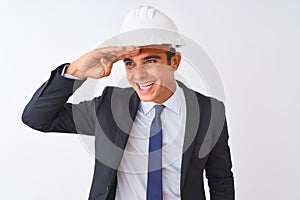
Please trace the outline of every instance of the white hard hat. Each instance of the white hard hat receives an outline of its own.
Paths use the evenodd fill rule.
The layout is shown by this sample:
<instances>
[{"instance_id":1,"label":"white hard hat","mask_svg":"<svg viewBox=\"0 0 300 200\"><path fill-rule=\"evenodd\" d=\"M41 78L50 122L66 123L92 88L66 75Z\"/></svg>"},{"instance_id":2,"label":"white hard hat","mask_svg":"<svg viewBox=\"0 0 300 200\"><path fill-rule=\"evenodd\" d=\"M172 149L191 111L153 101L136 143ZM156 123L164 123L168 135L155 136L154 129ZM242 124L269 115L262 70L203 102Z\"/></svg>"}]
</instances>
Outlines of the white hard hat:
<instances>
[{"instance_id":1,"label":"white hard hat","mask_svg":"<svg viewBox=\"0 0 300 200\"><path fill-rule=\"evenodd\" d=\"M158 44L169 44L173 47L179 47L185 44L184 43L174 22L166 15L160 11L150 6L139 6L129 12L126 16L120 29L119 40L124 45L133 45L140 46Z\"/></svg>"}]
</instances>

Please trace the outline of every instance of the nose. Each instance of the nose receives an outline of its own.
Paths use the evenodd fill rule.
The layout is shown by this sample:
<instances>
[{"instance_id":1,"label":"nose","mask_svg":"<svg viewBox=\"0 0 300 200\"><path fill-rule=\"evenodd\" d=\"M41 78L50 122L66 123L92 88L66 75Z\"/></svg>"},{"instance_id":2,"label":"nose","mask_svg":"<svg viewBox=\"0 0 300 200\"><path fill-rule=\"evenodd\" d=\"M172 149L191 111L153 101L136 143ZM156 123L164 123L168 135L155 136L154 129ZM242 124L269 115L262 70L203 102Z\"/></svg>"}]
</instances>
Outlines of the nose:
<instances>
[{"instance_id":1,"label":"nose","mask_svg":"<svg viewBox=\"0 0 300 200\"><path fill-rule=\"evenodd\" d=\"M133 71L134 72L132 72L136 79L141 80L146 77L148 73L147 72L147 68L145 67L148 67L144 65L140 65L136 67L135 67Z\"/></svg>"},{"instance_id":2,"label":"nose","mask_svg":"<svg viewBox=\"0 0 300 200\"><path fill-rule=\"evenodd\" d=\"M147 76L147 71L145 65L141 65L139 66L134 69L135 78L136 78L141 80Z\"/></svg>"}]
</instances>

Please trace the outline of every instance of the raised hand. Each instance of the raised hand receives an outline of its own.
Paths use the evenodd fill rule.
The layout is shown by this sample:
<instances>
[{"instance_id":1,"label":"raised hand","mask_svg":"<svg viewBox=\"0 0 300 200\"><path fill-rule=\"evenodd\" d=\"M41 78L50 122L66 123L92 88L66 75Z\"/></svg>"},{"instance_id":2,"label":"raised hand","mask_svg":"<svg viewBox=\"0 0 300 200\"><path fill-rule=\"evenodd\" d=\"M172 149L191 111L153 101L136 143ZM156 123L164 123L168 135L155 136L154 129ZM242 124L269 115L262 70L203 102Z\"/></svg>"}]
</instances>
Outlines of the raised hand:
<instances>
[{"instance_id":1,"label":"raised hand","mask_svg":"<svg viewBox=\"0 0 300 200\"><path fill-rule=\"evenodd\" d=\"M69 67L66 69L65 73L77 77L81 79L90 78L99 79L103 77L109 76L111 72L113 64L118 61L128 56L134 56L138 54L140 50L139 47L133 46L110 46L108 47L98 48L91 51L85 54L75 61L71 63Z\"/></svg>"}]
</instances>

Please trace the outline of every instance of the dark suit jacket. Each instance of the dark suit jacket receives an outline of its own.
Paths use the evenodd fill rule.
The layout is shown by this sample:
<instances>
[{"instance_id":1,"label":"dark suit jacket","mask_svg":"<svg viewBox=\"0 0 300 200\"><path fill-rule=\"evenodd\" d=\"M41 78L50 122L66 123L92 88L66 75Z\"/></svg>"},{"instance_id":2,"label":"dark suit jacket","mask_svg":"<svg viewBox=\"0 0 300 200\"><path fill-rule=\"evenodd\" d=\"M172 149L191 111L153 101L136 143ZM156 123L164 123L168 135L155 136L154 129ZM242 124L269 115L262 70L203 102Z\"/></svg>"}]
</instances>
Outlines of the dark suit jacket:
<instances>
[{"instance_id":1,"label":"dark suit jacket","mask_svg":"<svg viewBox=\"0 0 300 200\"><path fill-rule=\"evenodd\" d=\"M89 200L95 200L114 199L117 181L116 173L119 166L132 124L138 108L139 100L138 96L132 88L128 88L106 87L101 96L78 104L72 104L66 103L68 99L73 93L84 81L73 80L64 78L60 74L63 66L59 66L56 70L52 71L50 78L36 92L24 110L22 117L23 122L34 129L45 132L59 132L85 134L95 136L95 162L94 175L89 197ZM210 190L210 195L212 200L234 200L234 186L233 175L231 170L232 166L228 141L228 134L223 103L212 98L207 97L188 88L178 81L179 86L182 87L185 95L187 108L186 125L181 171L181 198L184 200L205 200L203 180L203 170L205 170Z\"/></svg>"}]
</instances>

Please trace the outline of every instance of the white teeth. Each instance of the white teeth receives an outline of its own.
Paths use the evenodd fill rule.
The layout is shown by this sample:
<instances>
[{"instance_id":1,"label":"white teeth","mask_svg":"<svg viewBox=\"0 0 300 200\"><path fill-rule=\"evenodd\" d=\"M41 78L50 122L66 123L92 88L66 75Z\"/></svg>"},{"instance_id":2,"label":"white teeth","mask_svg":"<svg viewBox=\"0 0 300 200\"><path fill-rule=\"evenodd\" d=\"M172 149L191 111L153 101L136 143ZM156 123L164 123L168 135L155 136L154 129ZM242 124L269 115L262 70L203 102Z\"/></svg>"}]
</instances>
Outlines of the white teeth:
<instances>
[{"instance_id":1,"label":"white teeth","mask_svg":"<svg viewBox=\"0 0 300 200\"><path fill-rule=\"evenodd\" d=\"M138 84L139 88L143 90L149 89L154 83L155 82L148 82L146 83Z\"/></svg>"}]
</instances>

